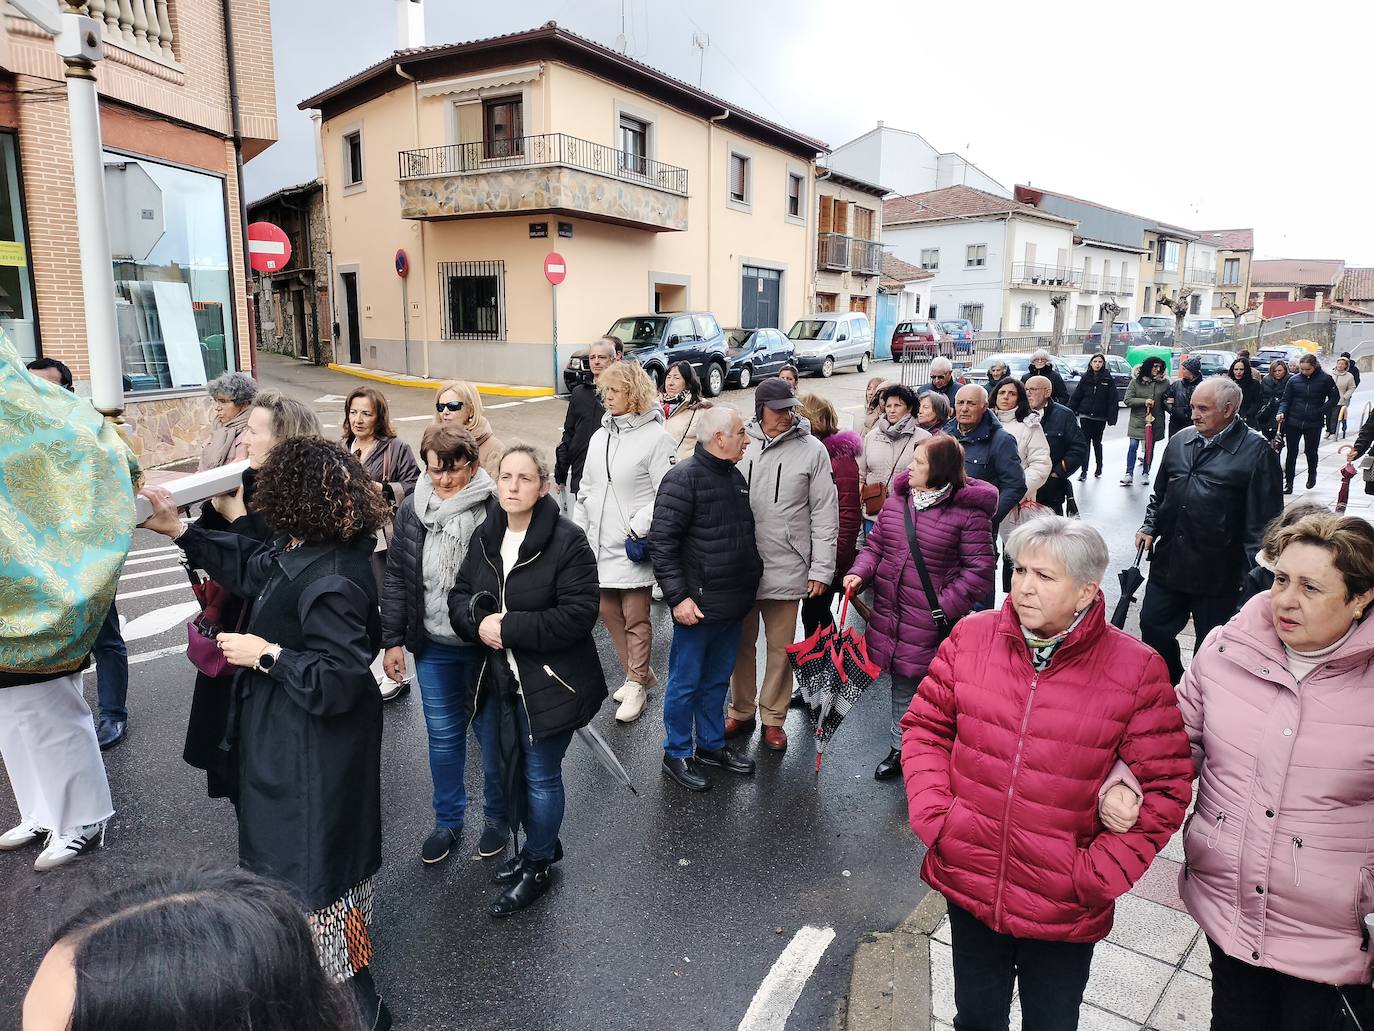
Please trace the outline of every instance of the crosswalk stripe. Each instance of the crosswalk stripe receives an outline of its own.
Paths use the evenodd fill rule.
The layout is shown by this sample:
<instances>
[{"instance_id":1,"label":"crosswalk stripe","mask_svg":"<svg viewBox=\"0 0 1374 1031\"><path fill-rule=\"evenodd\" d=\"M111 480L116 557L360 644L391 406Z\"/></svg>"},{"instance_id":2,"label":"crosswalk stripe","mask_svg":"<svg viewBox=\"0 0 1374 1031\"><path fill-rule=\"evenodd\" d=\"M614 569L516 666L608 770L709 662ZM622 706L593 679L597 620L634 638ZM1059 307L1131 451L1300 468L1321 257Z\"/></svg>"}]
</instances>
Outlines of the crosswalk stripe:
<instances>
[{"instance_id":1,"label":"crosswalk stripe","mask_svg":"<svg viewBox=\"0 0 1374 1031\"><path fill-rule=\"evenodd\" d=\"M174 561L177 556L170 554L160 554L128 559L125 563L125 568L136 565L147 565L161 562Z\"/></svg>"},{"instance_id":2,"label":"crosswalk stripe","mask_svg":"<svg viewBox=\"0 0 1374 1031\"><path fill-rule=\"evenodd\" d=\"M120 580L121 583L128 580L138 579L165 575L169 573L175 573L184 577L185 575L184 567L178 566L160 568L156 569L138 571L121 575Z\"/></svg>"},{"instance_id":3,"label":"crosswalk stripe","mask_svg":"<svg viewBox=\"0 0 1374 1031\"><path fill-rule=\"evenodd\" d=\"M123 593L116 596L116 601L120 602L146 596L182 590L189 592L189 584L184 582L164 586Z\"/></svg>"},{"instance_id":4,"label":"crosswalk stripe","mask_svg":"<svg viewBox=\"0 0 1374 1031\"><path fill-rule=\"evenodd\" d=\"M171 646L148 652L132 654L127 657L130 665L153 661L160 658L180 653L184 654L187 646L183 644ZM94 674L96 669L93 663L85 672L89 674Z\"/></svg>"},{"instance_id":5,"label":"crosswalk stripe","mask_svg":"<svg viewBox=\"0 0 1374 1031\"><path fill-rule=\"evenodd\" d=\"M171 545L152 548L132 550L128 553L131 557L136 556L150 555L160 553L174 552L180 550L177 545Z\"/></svg>"}]
</instances>

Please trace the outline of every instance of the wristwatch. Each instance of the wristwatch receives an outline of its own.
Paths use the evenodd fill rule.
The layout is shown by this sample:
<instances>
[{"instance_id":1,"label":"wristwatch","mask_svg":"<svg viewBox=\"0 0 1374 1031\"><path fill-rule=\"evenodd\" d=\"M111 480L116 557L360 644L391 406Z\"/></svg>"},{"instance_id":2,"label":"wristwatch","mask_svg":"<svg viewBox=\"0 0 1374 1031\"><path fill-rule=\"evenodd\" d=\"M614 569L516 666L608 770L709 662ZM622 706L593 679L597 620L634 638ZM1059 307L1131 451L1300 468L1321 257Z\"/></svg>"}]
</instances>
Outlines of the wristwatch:
<instances>
[{"instance_id":1,"label":"wristwatch","mask_svg":"<svg viewBox=\"0 0 1374 1031\"><path fill-rule=\"evenodd\" d=\"M280 645L269 645L258 658L255 664L254 669L260 672L268 672L274 667L282 649Z\"/></svg>"}]
</instances>

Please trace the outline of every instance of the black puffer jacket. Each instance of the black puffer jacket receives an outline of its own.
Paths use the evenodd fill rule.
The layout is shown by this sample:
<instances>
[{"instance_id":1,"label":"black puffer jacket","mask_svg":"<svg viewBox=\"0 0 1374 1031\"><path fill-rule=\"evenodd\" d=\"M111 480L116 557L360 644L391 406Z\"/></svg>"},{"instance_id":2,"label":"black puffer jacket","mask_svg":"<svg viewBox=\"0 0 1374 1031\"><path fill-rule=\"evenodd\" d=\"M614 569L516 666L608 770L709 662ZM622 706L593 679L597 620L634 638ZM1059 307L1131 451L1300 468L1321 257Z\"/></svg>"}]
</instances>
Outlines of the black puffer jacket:
<instances>
[{"instance_id":1,"label":"black puffer jacket","mask_svg":"<svg viewBox=\"0 0 1374 1031\"><path fill-rule=\"evenodd\" d=\"M746 480L733 463L712 454L699 442L693 456L669 469L660 483L649 540L655 575L670 607L692 597L708 622L726 622L743 617L754 604L763 569L756 543L754 522Z\"/></svg>"},{"instance_id":2,"label":"black puffer jacket","mask_svg":"<svg viewBox=\"0 0 1374 1031\"><path fill-rule=\"evenodd\" d=\"M1308 429L1323 426L1329 411L1339 403L1339 391L1332 376L1319 369L1310 376L1299 373L1288 376L1278 415L1283 416L1285 429Z\"/></svg>"},{"instance_id":3,"label":"black puffer jacket","mask_svg":"<svg viewBox=\"0 0 1374 1031\"><path fill-rule=\"evenodd\" d=\"M1100 374L1094 375L1091 371L1085 372L1076 385L1069 407L1080 416L1102 420L1111 425L1116 425L1121 397L1114 379L1105 368Z\"/></svg>"},{"instance_id":4,"label":"black puffer jacket","mask_svg":"<svg viewBox=\"0 0 1374 1031\"><path fill-rule=\"evenodd\" d=\"M1279 405L1282 400L1288 381L1292 377L1290 373L1281 380L1267 374L1260 381L1262 399L1253 427L1268 436L1273 436Z\"/></svg>"},{"instance_id":5,"label":"black puffer jacket","mask_svg":"<svg viewBox=\"0 0 1374 1031\"><path fill-rule=\"evenodd\" d=\"M380 609L383 649L404 645L417 657L422 654L428 639L424 631L423 549L427 530L414 512L413 497L408 497L396 511L392 541L387 553L387 564Z\"/></svg>"},{"instance_id":6,"label":"black puffer jacket","mask_svg":"<svg viewBox=\"0 0 1374 1031\"><path fill-rule=\"evenodd\" d=\"M576 383L569 396L562 437L556 448L554 482L563 485L575 494L578 489L590 440L601 424L604 408L593 383Z\"/></svg>"},{"instance_id":7,"label":"black puffer jacket","mask_svg":"<svg viewBox=\"0 0 1374 1031\"><path fill-rule=\"evenodd\" d=\"M480 644L478 628L482 619L505 606L501 641L514 655L531 730L536 740L587 725L598 711L607 694L606 681L592 633L599 616L600 589L596 562L584 531L560 514L557 503L547 495L537 502L516 563L507 576L500 553L509 518L493 498L488 504L486 519L474 535L449 598L449 613L455 632L465 640L478 644L487 652L478 680L474 711L485 705L487 692L511 680L492 671L505 656Z\"/></svg>"},{"instance_id":8,"label":"black puffer jacket","mask_svg":"<svg viewBox=\"0 0 1374 1031\"><path fill-rule=\"evenodd\" d=\"M1236 419L1209 447L1195 428L1189 427L1170 439L1155 480L1155 488L1140 530L1154 538L1149 579L1164 587L1184 593L1219 596L1238 593L1261 545L1265 527L1283 508L1282 482L1278 456L1263 438Z\"/></svg>"},{"instance_id":9,"label":"black puffer jacket","mask_svg":"<svg viewBox=\"0 0 1374 1031\"><path fill-rule=\"evenodd\" d=\"M1070 394L1062 376L1057 370L1054 364L1050 362L1040 369L1030 366L1025 374L1020 379L1024 385L1031 377L1039 375L1045 377L1051 382L1052 390L1052 401L1067 405L1070 400Z\"/></svg>"}]
</instances>

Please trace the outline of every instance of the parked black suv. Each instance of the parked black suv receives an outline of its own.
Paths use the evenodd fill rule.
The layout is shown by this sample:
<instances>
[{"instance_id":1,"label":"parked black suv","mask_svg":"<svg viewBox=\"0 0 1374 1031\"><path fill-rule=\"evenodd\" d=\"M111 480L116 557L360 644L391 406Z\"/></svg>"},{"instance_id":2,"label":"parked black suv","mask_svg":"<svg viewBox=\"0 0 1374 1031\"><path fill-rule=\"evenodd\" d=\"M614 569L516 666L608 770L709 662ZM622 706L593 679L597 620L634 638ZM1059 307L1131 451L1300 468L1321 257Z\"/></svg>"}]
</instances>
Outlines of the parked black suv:
<instances>
[{"instance_id":1,"label":"parked black suv","mask_svg":"<svg viewBox=\"0 0 1374 1031\"><path fill-rule=\"evenodd\" d=\"M726 385L727 341L714 315L709 312L676 312L629 316L617 320L604 335L620 340L624 349L623 360L638 362L661 389L668 366L680 361L688 361L701 378L705 395L711 398L719 395ZM587 381L591 375L584 348L572 355L564 371L564 379L569 391L575 383Z\"/></svg>"}]
</instances>

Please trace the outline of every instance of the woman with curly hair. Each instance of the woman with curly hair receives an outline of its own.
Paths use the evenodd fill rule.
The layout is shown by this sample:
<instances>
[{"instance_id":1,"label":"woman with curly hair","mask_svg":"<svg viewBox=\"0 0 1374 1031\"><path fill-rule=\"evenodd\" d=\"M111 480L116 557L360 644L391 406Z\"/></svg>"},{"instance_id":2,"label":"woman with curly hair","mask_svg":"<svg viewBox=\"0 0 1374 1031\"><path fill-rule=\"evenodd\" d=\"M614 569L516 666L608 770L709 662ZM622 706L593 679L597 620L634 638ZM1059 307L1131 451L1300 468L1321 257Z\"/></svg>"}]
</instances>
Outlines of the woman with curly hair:
<instances>
[{"instance_id":1,"label":"woman with curly hair","mask_svg":"<svg viewBox=\"0 0 1374 1031\"><path fill-rule=\"evenodd\" d=\"M276 443L256 477L253 507L275 536L271 545L242 535L182 525L168 491L157 486L144 490L155 512L143 525L176 541L190 561L238 596L255 598L245 633L220 633L216 639L228 663L237 668L226 737L238 756L239 865L290 886L306 910L323 963L336 981L351 981L369 1027L390 1025L370 976L373 881L381 862L380 770L382 703L369 668L381 642L377 588L370 565L377 532L391 513L357 457L320 438L298 437Z\"/></svg>"}]
</instances>

